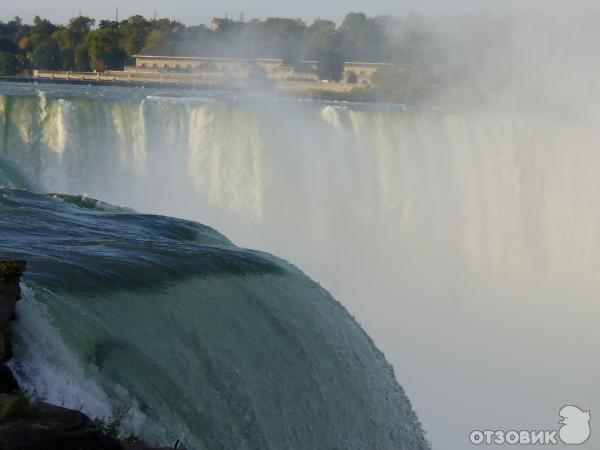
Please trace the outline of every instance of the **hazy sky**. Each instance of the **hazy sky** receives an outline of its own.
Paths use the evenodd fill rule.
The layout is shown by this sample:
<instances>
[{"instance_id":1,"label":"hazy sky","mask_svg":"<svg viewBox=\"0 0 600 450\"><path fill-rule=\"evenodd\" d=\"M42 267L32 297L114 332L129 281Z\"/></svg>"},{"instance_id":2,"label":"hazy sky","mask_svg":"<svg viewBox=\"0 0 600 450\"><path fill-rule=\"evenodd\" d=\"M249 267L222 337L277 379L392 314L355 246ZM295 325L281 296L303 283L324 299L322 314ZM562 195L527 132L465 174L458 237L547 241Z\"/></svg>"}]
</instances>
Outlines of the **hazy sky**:
<instances>
[{"instance_id":1,"label":"hazy sky","mask_svg":"<svg viewBox=\"0 0 600 450\"><path fill-rule=\"evenodd\" d=\"M247 19L273 17L301 17L310 22L316 18L327 18L339 22L348 11L364 12L369 15L402 15L412 11L427 13L442 12L494 11L499 12L558 11L589 9L600 10L597 0L372 0L368 1L362 0L226 0L210 2L201 2L197 0L115 0L104 2L85 0L56 0L52 1L32 0L0 0L3 4L0 10L0 20L6 21L18 14L29 22L36 14L57 22L64 22L80 13L97 19L115 17L115 8L119 6L119 16L123 18L137 13L151 18L156 11L159 17L168 17L178 19L187 24L209 23L212 17L221 16L228 12L229 16L237 18L242 11Z\"/></svg>"}]
</instances>

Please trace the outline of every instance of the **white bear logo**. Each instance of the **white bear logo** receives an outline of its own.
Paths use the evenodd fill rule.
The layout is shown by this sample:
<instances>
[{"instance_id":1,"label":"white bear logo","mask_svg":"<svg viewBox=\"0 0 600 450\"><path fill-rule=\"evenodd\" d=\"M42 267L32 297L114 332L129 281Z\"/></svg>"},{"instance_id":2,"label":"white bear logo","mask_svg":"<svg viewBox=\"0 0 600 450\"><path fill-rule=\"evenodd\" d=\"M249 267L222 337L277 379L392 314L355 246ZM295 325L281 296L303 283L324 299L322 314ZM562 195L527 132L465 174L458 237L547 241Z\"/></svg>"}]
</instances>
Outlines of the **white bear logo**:
<instances>
[{"instance_id":1,"label":"white bear logo","mask_svg":"<svg viewBox=\"0 0 600 450\"><path fill-rule=\"evenodd\" d=\"M589 411L584 411L577 407L569 405L562 408L559 413L562 420L561 422L562 426L559 432L559 436L563 443L571 445L577 445L585 443L590 438L591 431L589 423L591 418Z\"/></svg>"}]
</instances>

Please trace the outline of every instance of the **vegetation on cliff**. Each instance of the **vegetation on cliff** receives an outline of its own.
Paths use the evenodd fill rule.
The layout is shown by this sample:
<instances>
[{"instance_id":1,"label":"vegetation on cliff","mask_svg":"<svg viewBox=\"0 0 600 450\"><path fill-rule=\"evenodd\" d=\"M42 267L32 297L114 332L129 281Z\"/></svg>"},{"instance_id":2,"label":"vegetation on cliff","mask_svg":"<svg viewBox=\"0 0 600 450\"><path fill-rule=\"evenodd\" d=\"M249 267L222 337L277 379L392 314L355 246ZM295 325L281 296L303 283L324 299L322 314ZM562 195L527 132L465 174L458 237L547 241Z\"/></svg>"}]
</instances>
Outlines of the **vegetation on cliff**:
<instances>
[{"instance_id":1,"label":"vegetation on cliff","mask_svg":"<svg viewBox=\"0 0 600 450\"><path fill-rule=\"evenodd\" d=\"M308 25L300 19L271 18L246 22L227 19L214 19L212 28L204 25L190 26L166 18L149 20L138 14L122 21L106 20L96 21L88 17L81 16L71 19L67 25L59 25L36 16L32 24L25 24L19 16L5 23L0 22L0 75L12 75L28 69L75 70L80 71L114 69L122 69L132 55L143 53L186 56L268 58L282 58L288 65L303 60L316 60L320 62L319 73L321 79L340 80L344 61L393 61L405 63L416 63L424 56L433 59L441 56L432 32L421 26L417 17L397 18L386 16L368 17L361 13L349 13L339 27L332 21L319 19Z\"/></svg>"}]
</instances>

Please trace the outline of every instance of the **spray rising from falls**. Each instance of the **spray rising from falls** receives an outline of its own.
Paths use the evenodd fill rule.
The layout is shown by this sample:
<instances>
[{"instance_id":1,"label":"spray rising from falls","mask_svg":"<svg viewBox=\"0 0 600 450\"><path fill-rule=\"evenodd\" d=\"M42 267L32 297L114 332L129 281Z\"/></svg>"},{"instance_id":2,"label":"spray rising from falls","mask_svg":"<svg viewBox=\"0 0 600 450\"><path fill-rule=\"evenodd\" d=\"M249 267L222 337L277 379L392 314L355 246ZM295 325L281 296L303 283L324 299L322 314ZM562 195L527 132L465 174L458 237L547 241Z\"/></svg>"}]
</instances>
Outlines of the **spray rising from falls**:
<instances>
[{"instance_id":1,"label":"spray rising from falls","mask_svg":"<svg viewBox=\"0 0 600 450\"><path fill-rule=\"evenodd\" d=\"M124 101L96 96L71 94L71 98L41 91L37 96L0 96L1 126L0 142L5 184L21 185L35 179L38 189L55 192L84 193L113 203L206 220L253 244L272 247L272 237L260 240L267 226L283 240L293 232L298 239L338 246L327 264L337 262L339 243L332 242L332 236L349 237L376 232L379 247L409 242L419 235L446 241L452 233L457 258L465 259L471 268L482 267L532 269L565 265L584 269L599 265L597 244L593 234L587 187L596 176L589 142L594 142L586 122L561 134L567 119L558 115L543 117L393 111L382 107L374 110L257 101L221 102L200 98L181 98L158 94ZM564 243L564 222L566 214L581 226L577 242ZM300 261L317 257L308 249ZM301 250L293 242L284 253ZM433 245L417 245L419 254ZM246 226L257 228L244 233Z\"/></svg>"},{"instance_id":2,"label":"spray rising from falls","mask_svg":"<svg viewBox=\"0 0 600 450\"><path fill-rule=\"evenodd\" d=\"M596 194L600 137L593 118L550 114L450 113L379 106L373 107L226 97L202 98L127 89L52 88L39 95L15 86L0 97L2 113L0 158L12 169L13 184L36 182L43 191L81 193L141 210L197 219L220 230L245 247L259 248L291 260L335 294L361 321L395 365L433 439L444 448L464 448L465 437L480 422L482 409L493 426L519 426L566 403L600 404L591 376L600 374L599 366L587 357L600 336L592 324L599 318L597 277L600 267L600 202ZM570 367L579 367L580 379L572 384ZM562 355L558 366L551 354Z\"/></svg>"}]
</instances>

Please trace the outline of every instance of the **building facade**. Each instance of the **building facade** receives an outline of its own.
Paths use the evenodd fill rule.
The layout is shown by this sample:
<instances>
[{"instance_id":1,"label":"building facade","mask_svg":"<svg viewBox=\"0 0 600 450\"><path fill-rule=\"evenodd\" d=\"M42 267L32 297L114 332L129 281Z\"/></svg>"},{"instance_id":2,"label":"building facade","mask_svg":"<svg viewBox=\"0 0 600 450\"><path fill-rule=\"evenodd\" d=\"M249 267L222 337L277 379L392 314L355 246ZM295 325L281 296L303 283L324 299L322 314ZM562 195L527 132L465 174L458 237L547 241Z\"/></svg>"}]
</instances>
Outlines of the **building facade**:
<instances>
[{"instance_id":1,"label":"building facade","mask_svg":"<svg viewBox=\"0 0 600 450\"><path fill-rule=\"evenodd\" d=\"M244 79L254 77L260 77L273 80L319 81L318 72L318 61L300 61L294 66L284 65L284 59L217 58L204 57L162 56L146 55L134 55L136 66L129 67L125 70L143 72L185 72L205 74L208 76ZM387 63L355 62L344 62L342 81L356 83L363 85L371 84L373 75L380 69L391 68L402 70L410 66Z\"/></svg>"},{"instance_id":2,"label":"building facade","mask_svg":"<svg viewBox=\"0 0 600 450\"><path fill-rule=\"evenodd\" d=\"M167 72L173 71L178 72L196 72L238 78L245 78L263 74L267 79L276 80L290 80L294 79L313 80L317 81L317 61L301 61L297 67L284 66L284 59L261 59L194 57L143 55L134 55L135 61L135 66L125 68L130 71Z\"/></svg>"}]
</instances>

